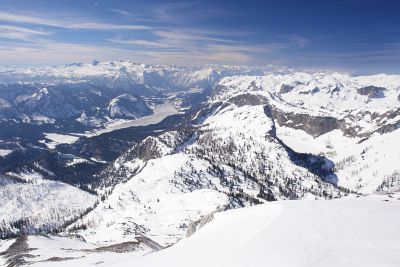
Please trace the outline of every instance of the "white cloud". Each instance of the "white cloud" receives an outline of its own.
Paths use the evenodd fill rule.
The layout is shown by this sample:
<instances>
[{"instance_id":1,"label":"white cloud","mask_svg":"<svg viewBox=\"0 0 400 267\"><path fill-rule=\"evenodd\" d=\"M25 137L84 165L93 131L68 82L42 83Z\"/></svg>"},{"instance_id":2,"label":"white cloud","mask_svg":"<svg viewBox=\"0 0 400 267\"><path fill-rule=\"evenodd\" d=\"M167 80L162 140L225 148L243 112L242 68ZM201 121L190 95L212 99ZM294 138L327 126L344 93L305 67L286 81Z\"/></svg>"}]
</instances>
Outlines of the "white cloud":
<instances>
[{"instance_id":1,"label":"white cloud","mask_svg":"<svg viewBox=\"0 0 400 267\"><path fill-rule=\"evenodd\" d=\"M242 41L249 33L198 29L192 28L181 28L169 25L154 26L107 23L63 16L58 19L50 19L31 13L13 13L0 11L0 20L21 26L14 26L6 25L0 26L0 32L4 38L28 41L14 44L0 42L0 61L4 64L14 65L19 64L60 64L70 62L87 62L94 59L107 60L125 59L157 64L170 63L190 65L209 64L245 64L257 62L267 54L283 48L280 44L256 45ZM57 41L57 36L45 31L35 29L38 25L65 29L72 30L82 29L91 30L107 31L107 36L102 40L95 40L93 44L75 43L70 43ZM146 31L147 35L136 38L132 37L137 30ZM124 35L119 34L112 38L114 30L125 30ZM57 33L58 29L53 29Z\"/></svg>"},{"instance_id":2,"label":"white cloud","mask_svg":"<svg viewBox=\"0 0 400 267\"><path fill-rule=\"evenodd\" d=\"M8 31L19 32L28 34L33 35L48 35L52 33L45 31L41 30L37 30L28 28L21 27L8 25L0 25L0 30L3 31Z\"/></svg>"},{"instance_id":3,"label":"white cloud","mask_svg":"<svg viewBox=\"0 0 400 267\"><path fill-rule=\"evenodd\" d=\"M90 62L95 59L107 61L121 59L137 61L152 64L177 64L194 65L209 64L213 63L218 64L227 64L248 63L253 57L238 51L215 51L208 48L181 52L169 51L164 50L160 51L140 50L117 48L114 46L63 43L55 42L39 42L34 45L26 46L16 43L14 44L0 45L0 61L5 65L43 65L64 64L70 62Z\"/></svg>"},{"instance_id":4,"label":"white cloud","mask_svg":"<svg viewBox=\"0 0 400 267\"><path fill-rule=\"evenodd\" d=\"M62 28L71 29L78 29L101 30L148 30L152 27L141 25L120 24L106 23L85 21L83 20L79 21L75 18L53 19L43 18L38 15L13 13L0 11L0 21L10 22L14 23L31 24Z\"/></svg>"},{"instance_id":5,"label":"white cloud","mask_svg":"<svg viewBox=\"0 0 400 267\"><path fill-rule=\"evenodd\" d=\"M22 40L27 41L31 40L32 37L37 36L47 36L51 34L51 32L46 31L38 30L22 27L7 25L0 25L0 38L9 39Z\"/></svg>"},{"instance_id":6,"label":"white cloud","mask_svg":"<svg viewBox=\"0 0 400 267\"><path fill-rule=\"evenodd\" d=\"M139 46L141 47L154 49L152 48L163 48L167 49L172 48L176 48L176 46L172 46L168 44L165 44L161 42L155 41L140 40L120 39L117 38L113 39L108 39L108 41L120 44L131 45Z\"/></svg>"},{"instance_id":7,"label":"white cloud","mask_svg":"<svg viewBox=\"0 0 400 267\"><path fill-rule=\"evenodd\" d=\"M89 22L85 22L83 23L77 23L65 25L64 28L75 29L81 29L102 30L148 30L152 29L152 27L140 25L126 25L120 24L100 23Z\"/></svg>"},{"instance_id":8,"label":"white cloud","mask_svg":"<svg viewBox=\"0 0 400 267\"><path fill-rule=\"evenodd\" d=\"M21 14L6 12L0 11L0 21L12 22L17 23L28 23L32 24L41 25L52 26L59 27L60 25L59 21L50 19L41 18L37 16L33 16Z\"/></svg>"},{"instance_id":9,"label":"white cloud","mask_svg":"<svg viewBox=\"0 0 400 267\"><path fill-rule=\"evenodd\" d=\"M125 10L119 9L107 9L108 11L119 14L120 15L126 16L130 16L133 14Z\"/></svg>"},{"instance_id":10,"label":"white cloud","mask_svg":"<svg viewBox=\"0 0 400 267\"><path fill-rule=\"evenodd\" d=\"M305 37L298 34L291 34L286 36L288 40L292 41L293 42L298 46L302 48L306 46L307 43L309 43L309 39Z\"/></svg>"}]
</instances>

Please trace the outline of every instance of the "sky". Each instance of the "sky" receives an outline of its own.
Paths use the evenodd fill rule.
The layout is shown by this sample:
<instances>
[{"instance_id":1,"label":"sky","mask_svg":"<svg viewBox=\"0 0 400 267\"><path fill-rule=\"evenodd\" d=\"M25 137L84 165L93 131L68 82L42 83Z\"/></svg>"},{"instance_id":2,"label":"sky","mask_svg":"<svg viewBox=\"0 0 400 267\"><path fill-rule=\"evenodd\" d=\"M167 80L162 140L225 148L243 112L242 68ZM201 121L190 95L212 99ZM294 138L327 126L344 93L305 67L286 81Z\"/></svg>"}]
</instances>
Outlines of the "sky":
<instances>
[{"instance_id":1,"label":"sky","mask_svg":"<svg viewBox=\"0 0 400 267\"><path fill-rule=\"evenodd\" d=\"M216 64L243 65L273 65L297 68L340 70L359 72L375 72L400 73L400 1L390 0L276 0L255 1L219 0L208 1L129 0L0 0L0 66L23 66L56 65L77 62L128 60L150 64L168 64L191 65Z\"/></svg>"}]
</instances>

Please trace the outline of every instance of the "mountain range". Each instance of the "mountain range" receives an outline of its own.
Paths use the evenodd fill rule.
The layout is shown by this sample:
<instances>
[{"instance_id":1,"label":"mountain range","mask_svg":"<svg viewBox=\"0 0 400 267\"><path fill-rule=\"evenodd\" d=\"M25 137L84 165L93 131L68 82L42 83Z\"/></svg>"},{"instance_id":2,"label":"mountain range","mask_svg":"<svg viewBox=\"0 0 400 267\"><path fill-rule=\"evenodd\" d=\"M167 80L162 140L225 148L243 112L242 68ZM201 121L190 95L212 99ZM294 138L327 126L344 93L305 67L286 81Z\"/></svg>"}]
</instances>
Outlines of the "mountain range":
<instances>
[{"instance_id":1,"label":"mountain range","mask_svg":"<svg viewBox=\"0 0 400 267\"><path fill-rule=\"evenodd\" d=\"M25 234L58 234L52 242L80 242L81 250L128 251L143 254L174 246L165 252L167 259L183 250L181 243L196 247L196 234L200 240L220 235L223 228L214 217L223 218L237 231L232 214L238 213L238 220L246 220L246 211L254 221L268 219L265 214L279 214L278 209L295 210L295 204L286 204L287 200L301 200L305 203L325 203L311 200L333 200L329 207L340 212L347 200L352 209L348 216L350 223L341 227L356 227L355 217L349 216L360 208L367 215L384 200L392 199L390 205L395 211L400 185L400 75L385 75L356 76L346 73L306 71L261 67L206 66L198 67L144 65L126 61L96 62L89 64L72 64L59 67L3 69L0 73L0 181L0 238L18 237L19 242L39 247L40 237L22 239ZM312 204L320 213L311 212L306 204L297 204L311 216L326 216L320 204ZM373 199L371 206L357 203L356 198ZM39 262L22 254L17 260ZM311 223L304 220L298 225L305 227ZM270 242L278 242L278 236L272 236ZM276 266L283 266L281 254ZM265 225L257 224L256 228L262 230ZM262 241L253 237L252 244ZM260 204L262 208L247 208ZM229 211L246 207L243 211ZM370 218L364 214L359 220ZM185 236L194 236L184 241Z\"/></svg>"}]
</instances>

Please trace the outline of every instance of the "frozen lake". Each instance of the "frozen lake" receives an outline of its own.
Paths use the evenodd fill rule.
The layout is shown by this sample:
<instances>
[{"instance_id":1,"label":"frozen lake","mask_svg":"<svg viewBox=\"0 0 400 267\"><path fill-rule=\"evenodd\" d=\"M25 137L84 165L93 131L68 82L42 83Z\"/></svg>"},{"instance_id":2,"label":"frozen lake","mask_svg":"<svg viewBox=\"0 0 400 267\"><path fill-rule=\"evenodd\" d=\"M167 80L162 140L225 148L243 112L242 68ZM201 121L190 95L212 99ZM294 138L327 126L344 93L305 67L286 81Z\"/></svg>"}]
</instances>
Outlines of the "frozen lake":
<instances>
[{"instance_id":1,"label":"frozen lake","mask_svg":"<svg viewBox=\"0 0 400 267\"><path fill-rule=\"evenodd\" d=\"M128 120L118 121L107 125L105 129L101 129L96 131L93 135L98 135L116 130L136 126L144 126L152 124L156 124L160 122L167 117L176 114L180 113L175 109L170 101L164 103L153 108L153 115L146 116L135 120Z\"/></svg>"}]
</instances>

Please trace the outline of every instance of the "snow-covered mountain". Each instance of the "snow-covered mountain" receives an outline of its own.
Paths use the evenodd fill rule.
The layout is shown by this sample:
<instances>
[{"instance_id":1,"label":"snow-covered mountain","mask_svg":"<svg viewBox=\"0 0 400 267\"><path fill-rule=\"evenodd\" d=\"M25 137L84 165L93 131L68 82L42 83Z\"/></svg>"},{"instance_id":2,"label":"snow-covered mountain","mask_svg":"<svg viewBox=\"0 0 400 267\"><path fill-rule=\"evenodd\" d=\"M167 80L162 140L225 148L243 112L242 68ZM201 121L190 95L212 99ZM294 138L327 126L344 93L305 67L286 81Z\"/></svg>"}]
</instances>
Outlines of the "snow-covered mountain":
<instances>
[{"instance_id":1,"label":"snow-covered mountain","mask_svg":"<svg viewBox=\"0 0 400 267\"><path fill-rule=\"evenodd\" d=\"M147 106L145 102L129 94L123 94L111 100L107 107L107 109L111 118L119 118L134 119L139 118L152 113L152 110Z\"/></svg>"},{"instance_id":2,"label":"snow-covered mountain","mask_svg":"<svg viewBox=\"0 0 400 267\"><path fill-rule=\"evenodd\" d=\"M10 68L3 68L0 72L0 83L30 82L43 83L76 83L89 82L92 84L128 89L134 85L143 85L141 94L159 91L183 89L194 87L209 87L216 83L223 77L241 74L260 75L272 67L265 67L261 68L234 66L211 66L191 67L171 65L147 65L128 61L100 62L96 61L91 64L76 63L58 67L28 68L22 68L18 69Z\"/></svg>"},{"instance_id":3,"label":"snow-covered mountain","mask_svg":"<svg viewBox=\"0 0 400 267\"><path fill-rule=\"evenodd\" d=\"M226 77L216 86L213 95L201 110L193 114L190 123L182 125L182 129L147 138L130 149L99 175L101 183L96 187L106 198L98 206L75 224L75 228L88 227L81 234L88 240L100 244L116 243L130 240L132 235L144 235L163 246L171 245L183 236L191 222L217 210L233 208L279 199L326 199L342 197L351 193L370 194L379 191L398 191L400 156L396 148L400 139L398 127L400 120L397 95L399 76L353 77L337 73L319 74L294 73L284 75ZM365 94L364 90L383 91L383 95ZM177 214L171 219L170 213ZM199 204L195 199L203 199Z\"/></svg>"},{"instance_id":4,"label":"snow-covered mountain","mask_svg":"<svg viewBox=\"0 0 400 267\"><path fill-rule=\"evenodd\" d=\"M174 97L181 102L187 101L188 95L210 89L224 77L242 74L262 74L268 68L259 68L220 66L187 67L181 66L157 66L141 64L125 61L117 61L115 62L94 62L90 64L71 64L58 67L28 68L12 69L3 67L0 71L0 124L7 124L11 122L38 125L55 124L58 131L62 130L80 132L101 128L106 124L125 119L136 119L151 114L150 108L170 97Z\"/></svg>"},{"instance_id":5,"label":"snow-covered mountain","mask_svg":"<svg viewBox=\"0 0 400 267\"><path fill-rule=\"evenodd\" d=\"M1 145L0 163L8 163L2 170L6 179L13 177L15 186L26 188L26 180L14 178L33 173L47 183L59 183L68 188L78 187L87 191L66 191L87 203L72 212L47 212L31 221L53 225L59 230L85 240L96 247L118 248L127 246L138 255L173 245L186 236L190 235L212 218L214 213L273 201L331 199L360 195L392 194L400 190L400 154L397 148L400 143L400 75L355 76L332 72L310 72L276 71L260 68L232 67L208 67L190 68L175 66L154 66L124 62L97 62L93 64L77 64L61 67L9 70L1 73L2 89L0 114L12 129L43 126L33 120L33 113L47 128L50 120L56 125L51 131L39 133L37 139L11 139L4 135ZM160 117L157 110L166 105L174 111ZM24 229L39 230L34 224L22 223ZM44 194L34 199L35 203L46 203ZM7 232L11 222L8 218L3 224ZM16 156L18 150L19 164L10 164ZM59 210L56 202L51 210ZM9 119L13 116L19 116L24 119Z\"/></svg>"},{"instance_id":6,"label":"snow-covered mountain","mask_svg":"<svg viewBox=\"0 0 400 267\"><path fill-rule=\"evenodd\" d=\"M336 184L354 190L364 193L371 193L378 188L384 179L395 176L398 170L400 155L394 148L398 145L400 130L400 102L398 98L400 91L400 83L399 76L393 75L380 75L361 77L352 77L341 74L311 74L298 73L294 74L274 76L227 78L222 81L220 89L222 93L217 96L217 101L223 102L247 93L267 99L269 114L275 121L277 137L296 152L320 155L333 161L336 178ZM287 87L291 88L289 93Z\"/></svg>"}]
</instances>

